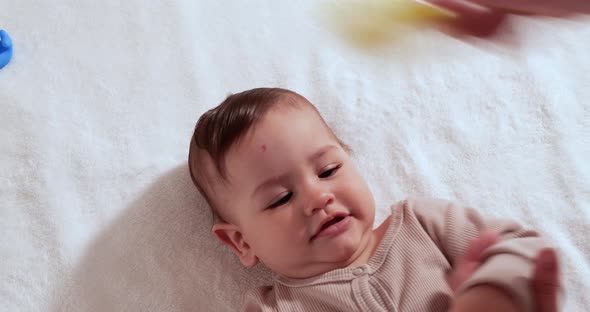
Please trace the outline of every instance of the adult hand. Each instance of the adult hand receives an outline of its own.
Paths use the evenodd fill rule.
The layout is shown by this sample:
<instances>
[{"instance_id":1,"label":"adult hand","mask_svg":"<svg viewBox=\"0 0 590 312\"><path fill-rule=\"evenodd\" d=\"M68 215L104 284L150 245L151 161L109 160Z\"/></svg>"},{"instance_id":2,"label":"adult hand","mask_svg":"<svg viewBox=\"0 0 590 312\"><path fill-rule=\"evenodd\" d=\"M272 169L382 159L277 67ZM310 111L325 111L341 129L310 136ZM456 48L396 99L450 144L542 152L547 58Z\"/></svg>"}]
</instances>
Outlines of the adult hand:
<instances>
[{"instance_id":1,"label":"adult hand","mask_svg":"<svg viewBox=\"0 0 590 312\"><path fill-rule=\"evenodd\" d=\"M571 13L590 13L590 1L586 0L430 0L431 3L452 9L459 9L458 13L465 12L466 8L474 5L479 5L490 9L506 11L516 13L546 15L556 16Z\"/></svg>"},{"instance_id":2,"label":"adult hand","mask_svg":"<svg viewBox=\"0 0 590 312\"><path fill-rule=\"evenodd\" d=\"M550 15L560 15L572 13L590 13L590 2L587 0L524 0L465 0L467 1L481 5L490 8L529 14ZM444 0L448 2L465 2L462 0Z\"/></svg>"},{"instance_id":3,"label":"adult hand","mask_svg":"<svg viewBox=\"0 0 590 312\"><path fill-rule=\"evenodd\" d=\"M481 5L475 2L481 0L426 0L435 5L453 12L457 14L457 18L452 20L451 25L454 29L458 29L461 33L465 33L480 37L487 37L493 34L506 18L507 13L505 10Z\"/></svg>"},{"instance_id":4,"label":"adult hand","mask_svg":"<svg viewBox=\"0 0 590 312\"><path fill-rule=\"evenodd\" d=\"M554 16L561 16L574 13L590 13L590 1L586 0L426 0L429 2L457 13L458 17L454 25L463 32L481 37L485 37L494 33L504 20L507 14L526 14Z\"/></svg>"}]
</instances>

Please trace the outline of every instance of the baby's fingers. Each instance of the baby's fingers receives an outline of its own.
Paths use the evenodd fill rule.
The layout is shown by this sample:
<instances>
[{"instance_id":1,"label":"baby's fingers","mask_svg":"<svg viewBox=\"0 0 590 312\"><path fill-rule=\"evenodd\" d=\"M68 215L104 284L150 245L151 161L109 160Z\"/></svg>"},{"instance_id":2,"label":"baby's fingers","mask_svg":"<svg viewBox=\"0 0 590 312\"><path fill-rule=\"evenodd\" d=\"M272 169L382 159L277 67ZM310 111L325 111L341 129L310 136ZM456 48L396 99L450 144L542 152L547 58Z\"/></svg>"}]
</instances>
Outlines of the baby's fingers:
<instances>
[{"instance_id":1,"label":"baby's fingers","mask_svg":"<svg viewBox=\"0 0 590 312\"><path fill-rule=\"evenodd\" d=\"M538 305L537 312L557 312L558 310L557 295L560 289L559 282L559 272L557 256L553 249L543 249L537 256L535 259L535 267L532 280L531 281L533 289L535 293L536 301Z\"/></svg>"}]
</instances>

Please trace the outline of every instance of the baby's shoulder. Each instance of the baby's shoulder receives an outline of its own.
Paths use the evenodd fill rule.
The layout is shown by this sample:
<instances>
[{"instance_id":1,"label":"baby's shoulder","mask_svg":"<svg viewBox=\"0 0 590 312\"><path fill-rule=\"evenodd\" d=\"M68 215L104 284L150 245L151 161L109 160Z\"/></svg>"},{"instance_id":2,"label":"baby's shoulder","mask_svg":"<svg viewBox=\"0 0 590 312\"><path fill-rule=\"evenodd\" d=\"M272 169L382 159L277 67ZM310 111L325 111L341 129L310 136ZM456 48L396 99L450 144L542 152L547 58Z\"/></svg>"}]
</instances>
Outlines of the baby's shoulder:
<instances>
[{"instance_id":1,"label":"baby's shoulder","mask_svg":"<svg viewBox=\"0 0 590 312\"><path fill-rule=\"evenodd\" d=\"M397 202L391 206L391 214L393 215L401 213L427 213L434 210L443 210L451 206L456 206L457 203L449 200L438 198L430 197L426 197L412 196Z\"/></svg>"}]
</instances>

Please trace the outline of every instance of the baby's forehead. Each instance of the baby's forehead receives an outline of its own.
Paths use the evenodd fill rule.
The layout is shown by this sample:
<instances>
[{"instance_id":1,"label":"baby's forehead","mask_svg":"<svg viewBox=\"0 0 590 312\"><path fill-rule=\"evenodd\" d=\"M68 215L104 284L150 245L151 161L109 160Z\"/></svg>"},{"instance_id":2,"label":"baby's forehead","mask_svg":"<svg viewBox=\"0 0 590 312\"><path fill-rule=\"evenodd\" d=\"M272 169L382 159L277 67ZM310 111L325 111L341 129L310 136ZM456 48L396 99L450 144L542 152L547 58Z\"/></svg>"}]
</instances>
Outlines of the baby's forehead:
<instances>
[{"instance_id":1,"label":"baby's forehead","mask_svg":"<svg viewBox=\"0 0 590 312\"><path fill-rule=\"evenodd\" d=\"M273 142L287 145L295 139L299 139L298 134L307 130L297 126L302 124L315 129L314 135L306 138L307 142L311 143L315 139L322 137L323 134L333 136L333 132L330 127L326 124L318 112L311 105L298 107L283 107L270 110L259 120L228 150L228 154L233 153L237 151L244 152L253 148L264 151L268 144ZM285 134L289 134L286 138L285 139Z\"/></svg>"}]
</instances>

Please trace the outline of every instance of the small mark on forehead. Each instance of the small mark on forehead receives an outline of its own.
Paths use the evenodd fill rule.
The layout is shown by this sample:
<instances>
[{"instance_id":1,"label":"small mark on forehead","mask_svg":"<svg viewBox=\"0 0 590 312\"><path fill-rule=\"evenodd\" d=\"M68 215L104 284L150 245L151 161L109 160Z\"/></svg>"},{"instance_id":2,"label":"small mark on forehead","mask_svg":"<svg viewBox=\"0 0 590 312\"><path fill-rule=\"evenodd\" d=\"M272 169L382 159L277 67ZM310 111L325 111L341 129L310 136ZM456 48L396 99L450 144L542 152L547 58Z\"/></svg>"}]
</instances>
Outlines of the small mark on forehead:
<instances>
[{"instance_id":1,"label":"small mark on forehead","mask_svg":"<svg viewBox=\"0 0 590 312\"><path fill-rule=\"evenodd\" d=\"M263 152L264 152L268 149L267 148L266 144L262 144L260 147Z\"/></svg>"}]
</instances>

